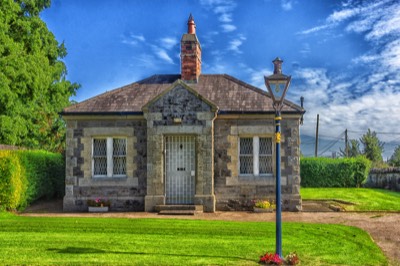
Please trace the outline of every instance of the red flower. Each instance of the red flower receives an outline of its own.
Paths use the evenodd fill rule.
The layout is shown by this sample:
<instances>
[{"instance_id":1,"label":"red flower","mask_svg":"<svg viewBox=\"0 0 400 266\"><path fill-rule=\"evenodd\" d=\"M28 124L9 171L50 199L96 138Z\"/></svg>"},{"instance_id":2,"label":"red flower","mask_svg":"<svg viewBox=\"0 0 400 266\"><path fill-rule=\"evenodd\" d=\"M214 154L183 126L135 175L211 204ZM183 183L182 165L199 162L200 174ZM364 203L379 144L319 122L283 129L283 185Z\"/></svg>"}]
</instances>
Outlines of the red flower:
<instances>
[{"instance_id":1,"label":"red flower","mask_svg":"<svg viewBox=\"0 0 400 266\"><path fill-rule=\"evenodd\" d=\"M270 253L267 252L265 255L260 257L260 263L276 265L280 265L284 262L283 261L278 254Z\"/></svg>"}]
</instances>

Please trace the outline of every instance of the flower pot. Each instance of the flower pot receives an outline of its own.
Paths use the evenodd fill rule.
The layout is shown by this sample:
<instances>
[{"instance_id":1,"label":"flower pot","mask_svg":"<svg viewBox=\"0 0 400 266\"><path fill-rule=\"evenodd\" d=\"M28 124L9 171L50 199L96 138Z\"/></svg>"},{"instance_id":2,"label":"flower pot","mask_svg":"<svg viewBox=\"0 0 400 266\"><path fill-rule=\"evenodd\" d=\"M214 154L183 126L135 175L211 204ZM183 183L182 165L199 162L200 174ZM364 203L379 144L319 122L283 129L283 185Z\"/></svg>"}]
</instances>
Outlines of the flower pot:
<instances>
[{"instance_id":1,"label":"flower pot","mask_svg":"<svg viewBox=\"0 0 400 266\"><path fill-rule=\"evenodd\" d=\"M274 211L274 209L272 208L263 208L253 207L253 211L256 213L270 213Z\"/></svg>"},{"instance_id":2,"label":"flower pot","mask_svg":"<svg viewBox=\"0 0 400 266\"><path fill-rule=\"evenodd\" d=\"M88 209L89 212L108 212L109 208L108 206L100 207L95 207L89 206Z\"/></svg>"}]
</instances>

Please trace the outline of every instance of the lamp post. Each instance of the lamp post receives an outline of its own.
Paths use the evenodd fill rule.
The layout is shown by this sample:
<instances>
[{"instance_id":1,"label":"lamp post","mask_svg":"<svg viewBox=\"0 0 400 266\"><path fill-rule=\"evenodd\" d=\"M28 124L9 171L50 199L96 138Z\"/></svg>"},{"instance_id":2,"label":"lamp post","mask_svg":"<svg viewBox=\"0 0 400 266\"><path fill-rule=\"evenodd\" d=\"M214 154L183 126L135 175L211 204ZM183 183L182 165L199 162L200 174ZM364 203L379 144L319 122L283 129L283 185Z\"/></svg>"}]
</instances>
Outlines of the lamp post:
<instances>
[{"instance_id":1,"label":"lamp post","mask_svg":"<svg viewBox=\"0 0 400 266\"><path fill-rule=\"evenodd\" d=\"M282 65L283 61L278 57L272 61L274 65L274 71L273 75L268 76L264 76L266 86L272 98L273 102L273 107L275 111L275 125L276 129L275 133L276 153L276 252L282 259L282 225L281 214L282 210L281 203L281 157L280 153L281 131L281 110L283 106L283 102L291 80L291 76L287 76L282 73Z\"/></svg>"}]
</instances>

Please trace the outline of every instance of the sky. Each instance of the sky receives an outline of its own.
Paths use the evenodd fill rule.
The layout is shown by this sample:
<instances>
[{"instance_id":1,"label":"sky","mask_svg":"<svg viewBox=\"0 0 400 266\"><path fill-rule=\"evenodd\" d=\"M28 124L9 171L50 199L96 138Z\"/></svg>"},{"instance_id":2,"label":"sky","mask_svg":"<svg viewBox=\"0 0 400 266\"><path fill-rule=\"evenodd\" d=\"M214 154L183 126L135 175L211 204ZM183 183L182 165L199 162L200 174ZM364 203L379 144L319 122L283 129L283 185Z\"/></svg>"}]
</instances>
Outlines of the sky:
<instances>
[{"instance_id":1,"label":"sky","mask_svg":"<svg viewBox=\"0 0 400 266\"><path fill-rule=\"evenodd\" d=\"M187 30L187 18L192 14L196 24L196 33L202 48L202 74L227 74L265 90L264 75L272 74L273 67L272 60L278 56L284 61L282 68L284 74L293 76L286 99L299 104L301 95L305 98L304 105L306 112L301 130L302 135L315 137L317 114L319 114L319 137L326 139L326 147L320 147L324 155L338 150L337 146L344 141L344 131L348 129L350 139L359 139L369 128L378 133L379 139L385 143L384 159L390 156L396 146L400 144L400 0L374 0L251 0L245 1L223 0L155 0L151 1L103 0L52 0L52 6L41 13L41 17L60 43L64 42L68 52L64 61L67 67L69 81L80 83L81 87L72 99L79 102L105 92L140 80L155 74L180 74L180 39ZM312 141L301 145L310 145L310 151L313 145Z\"/></svg>"}]
</instances>

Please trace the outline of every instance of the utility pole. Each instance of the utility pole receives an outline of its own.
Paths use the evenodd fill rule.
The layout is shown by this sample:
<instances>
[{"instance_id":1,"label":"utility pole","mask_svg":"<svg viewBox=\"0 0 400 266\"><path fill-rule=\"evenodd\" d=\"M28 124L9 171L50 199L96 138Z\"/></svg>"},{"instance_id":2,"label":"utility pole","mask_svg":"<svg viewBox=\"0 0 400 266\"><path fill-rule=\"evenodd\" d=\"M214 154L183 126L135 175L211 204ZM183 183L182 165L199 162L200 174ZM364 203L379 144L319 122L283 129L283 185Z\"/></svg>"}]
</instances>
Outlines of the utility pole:
<instances>
[{"instance_id":1,"label":"utility pole","mask_svg":"<svg viewBox=\"0 0 400 266\"><path fill-rule=\"evenodd\" d=\"M348 131L346 128L345 133L345 156L348 157L349 157L349 152L348 137Z\"/></svg>"},{"instance_id":2,"label":"utility pole","mask_svg":"<svg viewBox=\"0 0 400 266\"><path fill-rule=\"evenodd\" d=\"M316 138L315 145L315 157L318 157L318 139L319 123L319 114L317 114L317 120L316 131L316 135L315 140Z\"/></svg>"}]
</instances>

